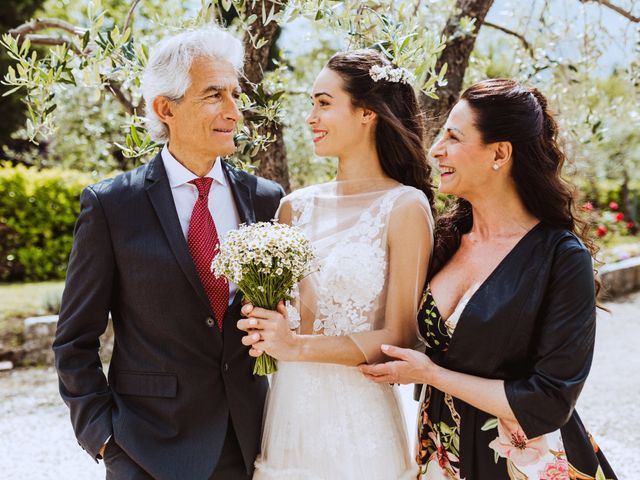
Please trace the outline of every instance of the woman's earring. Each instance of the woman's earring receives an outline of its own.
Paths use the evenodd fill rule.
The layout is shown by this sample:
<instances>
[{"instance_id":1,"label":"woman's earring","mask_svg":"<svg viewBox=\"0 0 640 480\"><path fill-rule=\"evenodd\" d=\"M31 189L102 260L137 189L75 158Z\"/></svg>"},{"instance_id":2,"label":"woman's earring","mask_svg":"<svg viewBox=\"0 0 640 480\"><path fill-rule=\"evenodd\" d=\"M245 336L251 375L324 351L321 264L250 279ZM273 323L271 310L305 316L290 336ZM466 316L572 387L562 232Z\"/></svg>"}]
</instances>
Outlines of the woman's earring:
<instances>
[{"instance_id":1,"label":"woman's earring","mask_svg":"<svg viewBox=\"0 0 640 480\"><path fill-rule=\"evenodd\" d=\"M494 171L497 171L500 167L497 162L495 162L492 167Z\"/></svg>"}]
</instances>

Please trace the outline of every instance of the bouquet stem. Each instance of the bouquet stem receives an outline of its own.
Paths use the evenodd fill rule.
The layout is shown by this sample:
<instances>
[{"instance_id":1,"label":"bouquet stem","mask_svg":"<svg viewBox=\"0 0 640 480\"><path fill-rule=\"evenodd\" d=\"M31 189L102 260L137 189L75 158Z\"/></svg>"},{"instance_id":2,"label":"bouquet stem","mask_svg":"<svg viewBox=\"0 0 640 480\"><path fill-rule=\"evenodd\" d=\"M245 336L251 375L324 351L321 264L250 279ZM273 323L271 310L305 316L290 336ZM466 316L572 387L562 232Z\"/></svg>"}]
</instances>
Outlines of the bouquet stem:
<instances>
[{"instance_id":1,"label":"bouquet stem","mask_svg":"<svg viewBox=\"0 0 640 480\"><path fill-rule=\"evenodd\" d=\"M277 361L273 357L266 353L262 353L256 360L254 367L253 374L262 376L266 375L271 374L277 371Z\"/></svg>"}]
</instances>

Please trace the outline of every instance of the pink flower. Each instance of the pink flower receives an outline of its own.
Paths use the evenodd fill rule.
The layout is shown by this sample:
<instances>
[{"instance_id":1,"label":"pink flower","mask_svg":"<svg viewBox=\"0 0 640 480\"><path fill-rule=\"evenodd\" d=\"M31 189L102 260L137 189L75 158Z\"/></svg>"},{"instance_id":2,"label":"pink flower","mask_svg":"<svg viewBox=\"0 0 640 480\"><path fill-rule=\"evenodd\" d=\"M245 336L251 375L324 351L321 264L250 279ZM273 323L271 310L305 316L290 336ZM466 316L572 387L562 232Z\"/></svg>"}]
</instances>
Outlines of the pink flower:
<instances>
[{"instance_id":1,"label":"pink flower","mask_svg":"<svg viewBox=\"0 0 640 480\"><path fill-rule=\"evenodd\" d=\"M621 212L620 212L616 214L616 218L615 216L617 222L620 221L624 220L624 214Z\"/></svg>"},{"instance_id":2,"label":"pink flower","mask_svg":"<svg viewBox=\"0 0 640 480\"><path fill-rule=\"evenodd\" d=\"M596 233L598 237L602 237L606 235L608 231L607 227L602 225L597 227Z\"/></svg>"},{"instance_id":3,"label":"pink flower","mask_svg":"<svg viewBox=\"0 0 640 480\"><path fill-rule=\"evenodd\" d=\"M452 453L447 451L441 442L440 436L438 433L437 437L432 431L428 434L434 443L436 449L431 455L428 460L429 461L437 460L439 466L442 470L446 470L447 468L451 468L451 461L457 462L460 460Z\"/></svg>"},{"instance_id":4,"label":"pink flower","mask_svg":"<svg viewBox=\"0 0 640 480\"><path fill-rule=\"evenodd\" d=\"M593 205L591 202L587 202L582 205L583 210L588 211L592 211L593 209Z\"/></svg>"},{"instance_id":5,"label":"pink flower","mask_svg":"<svg viewBox=\"0 0 640 480\"><path fill-rule=\"evenodd\" d=\"M539 480L567 480L569 477L569 465L567 459L557 457L553 463L547 463L544 470L540 475Z\"/></svg>"},{"instance_id":6,"label":"pink flower","mask_svg":"<svg viewBox=\"0 0 640 480\"><path fill-rule=\"evenodd\" d=\"M459 458L452 453L447 451L441 441L440 434L435 434L430 431L429 436L435 445L436 449L430 456L427 461L427 467L426 478L437 480L449 480L453 479L460 480L460 471L450 463L453 462L459 462Z\"/></svg>"},{"instance_id":7,"label":"pink flower","mask_svg":"<svg viewBox=\"0 0 640 480\"><path fill-rule=\"evenodd\" d=\"M609 203L609 208L612 210L617 210L619 207L618 203L614 201L613 201Z\"/></svg>"},{"instance_id":8,"label":"pink flower","mask_svg":"<svg viewBox=\"0 0 640 480\"><path fill-rule=\"evenodd\" d=\"M496 451L502 457L511 460L514 465L519 466L526 466L534 464L548 452L548 445L544 436L542 436L529 440L516 422L508 422L498 419L498 437L489 443L489 447Z\"/></svg>"}]
</instances>

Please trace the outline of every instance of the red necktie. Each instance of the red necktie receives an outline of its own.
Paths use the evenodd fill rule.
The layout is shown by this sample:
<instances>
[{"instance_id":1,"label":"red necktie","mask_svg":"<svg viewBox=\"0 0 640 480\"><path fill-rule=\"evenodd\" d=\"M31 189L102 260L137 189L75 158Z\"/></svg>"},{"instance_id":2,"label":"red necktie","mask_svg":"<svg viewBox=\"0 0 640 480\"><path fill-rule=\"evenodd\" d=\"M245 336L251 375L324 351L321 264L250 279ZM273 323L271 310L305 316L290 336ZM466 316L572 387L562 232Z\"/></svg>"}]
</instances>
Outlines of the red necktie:
<instances>
[{"instance_id":1,"label":"red necktie","mask_svg":"<svg viewBox=\"0 0 640 480\"><path fill-rule=\"evenodd\" d=\"M219 243L219 239L216 227L208 207L208 196L213 179L209 177L203 177L189 181L198 188L198 198L193 208L188 231L188 246L199 276L217 321L218 327L222 332L223 318L228 306L229 290L227 281L223 278L216 278L211 271L211 264Z\"/></svg>"}]
</instances>

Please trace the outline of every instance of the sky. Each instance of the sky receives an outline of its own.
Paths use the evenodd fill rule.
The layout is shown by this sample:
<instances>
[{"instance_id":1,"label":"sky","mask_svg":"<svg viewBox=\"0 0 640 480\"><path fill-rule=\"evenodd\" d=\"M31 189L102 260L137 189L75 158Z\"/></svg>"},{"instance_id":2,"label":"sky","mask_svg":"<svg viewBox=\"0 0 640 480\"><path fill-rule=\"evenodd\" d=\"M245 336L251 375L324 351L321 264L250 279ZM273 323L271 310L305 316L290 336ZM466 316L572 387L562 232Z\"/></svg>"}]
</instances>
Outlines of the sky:
<instances>
[{"instance_id":1,"label":"sky","mask_svg":"<svg viewBox=\"0 0 640 480\"><path fill-rule=\"evenodd\" d=\"M603 30L597 34L607 51L598 60L604 74L608 74L615 65L629 65L634 55L634 42L640 41L639 27L616 12L595 3L582 4L579 0L533 0L526 3L518 0L496 0L487 15L487 21L521 32L534 32L539 26L537 20L543 8L546 8L545 17L549 19L558 19L568 23L571 30L554 49L554 57L570 58L576 56L580 50L581 35L585 30L585 24L589 29L596 25ZM314 43L308 28L309 20L298 19L285 27L279 44L293 55L300 54L312 48ZM493 29L485 28L481 32L477 46L482 48L506 35ZM640 0L617 0L617 5L630 9L635 16L640 16Z\"/></svg>"}]
</instances>

